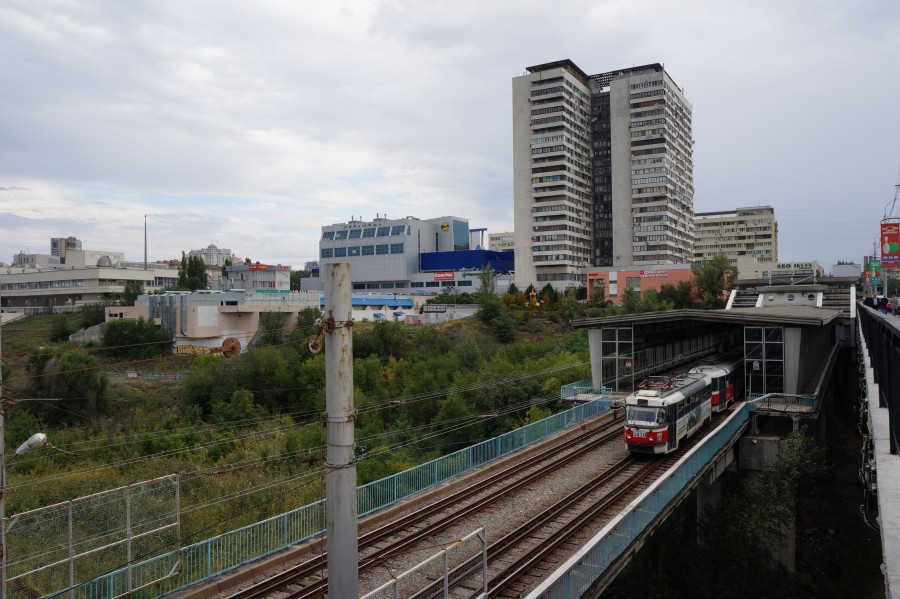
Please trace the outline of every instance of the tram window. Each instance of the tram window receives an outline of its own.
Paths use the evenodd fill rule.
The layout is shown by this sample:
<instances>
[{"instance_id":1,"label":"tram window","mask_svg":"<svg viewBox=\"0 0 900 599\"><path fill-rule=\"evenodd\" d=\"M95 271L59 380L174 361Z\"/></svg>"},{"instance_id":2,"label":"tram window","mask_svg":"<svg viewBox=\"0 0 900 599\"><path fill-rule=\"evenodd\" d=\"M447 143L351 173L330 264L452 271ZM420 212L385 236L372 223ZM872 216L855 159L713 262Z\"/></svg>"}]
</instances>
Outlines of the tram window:
<instances>
[{"instance_id":1,"label":"tram window","mask_svg":"<svg viewBox=\"0 0 900 599\"><path fill-rule=\"evenodd\" d=\"M634 406L627 406L626 411L626 420L630 422L641 422L663 424L666 422L665 409Z\"/></svg>"}]
</instances>

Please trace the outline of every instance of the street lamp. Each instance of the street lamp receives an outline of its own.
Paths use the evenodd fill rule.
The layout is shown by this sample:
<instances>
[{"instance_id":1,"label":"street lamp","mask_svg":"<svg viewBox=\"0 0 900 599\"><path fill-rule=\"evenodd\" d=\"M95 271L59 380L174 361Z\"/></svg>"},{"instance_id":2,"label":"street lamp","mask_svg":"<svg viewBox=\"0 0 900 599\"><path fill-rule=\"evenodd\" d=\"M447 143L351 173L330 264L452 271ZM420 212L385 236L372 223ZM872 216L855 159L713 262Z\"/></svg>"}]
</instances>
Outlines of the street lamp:
<instances>
[{"instance_id":1,"label":"street lamp","mask_svg":"<svg viewBox=\"0 0 900 599\"><path fill-rule=\"evenodd\" d=\"M0 553L0 590L0 599L6 599L7 559L5 509L5 501L6 479L4 442L3 435L3 413L2 406L0 406ZM36 433L30 437L16 449L15 456L19 456L45 446L49 447L68 455L77 455L63 450L49 442L46 433Z\"/></svg>"}]
</instances>

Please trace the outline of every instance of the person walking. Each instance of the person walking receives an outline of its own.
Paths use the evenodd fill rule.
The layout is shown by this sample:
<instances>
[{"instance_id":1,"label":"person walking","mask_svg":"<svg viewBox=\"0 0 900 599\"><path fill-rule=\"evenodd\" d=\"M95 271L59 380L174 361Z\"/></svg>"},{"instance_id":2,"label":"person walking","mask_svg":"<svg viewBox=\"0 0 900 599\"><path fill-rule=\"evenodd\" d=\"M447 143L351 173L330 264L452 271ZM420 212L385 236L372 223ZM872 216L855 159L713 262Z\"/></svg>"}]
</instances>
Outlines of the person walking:
<instances>
[{"instance_id":1,"label":"person walking","mask_svg":"<svg viewBox=\"0 0 900 599\"><path fill-rule=\"evenodd\" d=\"M897 315L898 308L900 308L900 296L899 298L896 292L895 292L890 301L890 306L892 315L896 317Z\"/></svg>"}]
</instances>

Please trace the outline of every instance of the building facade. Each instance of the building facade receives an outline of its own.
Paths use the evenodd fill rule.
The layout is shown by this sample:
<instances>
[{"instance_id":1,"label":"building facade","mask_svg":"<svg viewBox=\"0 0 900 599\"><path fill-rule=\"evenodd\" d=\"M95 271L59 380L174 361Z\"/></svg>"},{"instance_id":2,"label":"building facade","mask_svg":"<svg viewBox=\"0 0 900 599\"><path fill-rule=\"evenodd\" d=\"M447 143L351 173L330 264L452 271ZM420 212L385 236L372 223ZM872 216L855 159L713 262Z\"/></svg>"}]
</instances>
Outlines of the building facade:
<instances>
[{"instance_id":1,"label":"building facade","mask_svg":"<svg viewBox=\"0 0 900 599\"><path fill-rule=\"evenodd\" d=\"M585 283L584 267L663 264L689 264L693 258L693 208L692 107L681 90L659 63L589 76L569 59L528 67L527 74L513 79L514 213L517 286L552 284L558 288Z\"/></svg>"},{"instance_id":2,"label":"building facade","mask_svg":"<svg viewBox=\"0 0 900 599\"><path fill-rule=\"evenodd\" d=\"M700 265L723 253L739 270L739 274L743 274L740 266L753 264L761 270L769 270L778 260L778 230L774 210L771 206L757 206L726 211L697 213L695 217L695 234L694 263ZM748 257L755 260L745 261L742 257Z\"/></svg>"},{"instance_id":3,"label":"building facade","mask_svg":"<svg viewBox=\"0 0 900 599\"><path fill-rule=\"evenodd\" d=\"M19 311L28 314L80 310L81 305L114 299L122 294L127 283L136 281L147 291L159 291L178 282L178 265L168 263L149 263L125 261L124 252L82 249L81 241L73 237L50 239L50 254L16 254L11 265L0 264L0 294L3 311Z\"/></svg>"},{"instance_id":4,"label":"building facade","mask_svg":"<svg viewBox=\"0 0 900 599\"><path fill-rule=\"evenodd\" d=\"M419 219L411 216L400 219L377 218L371 221L355 220L323 227L320 242L320 269L330 263L344 262L350 264L353 290L386 293L428 293L433 294L477 291L478 287L478 274L484 265L490 264L497 274L507 273L513 270L511 252L496 252L472 248L468 221L459 217L447 216L429 219ZM300 281L303 289L321 289L323 279L314 277Z\"/></svg>"},{"instance_id":5,"label":"building facade","mask_svg":"<svg viewBox=\"0 0 900 599\"><path fill-rule=\"evenodd\" d=\"M605 298L616 304L622 304L622 294L626 288L630 288L639 294L649 289L660 290L665 283L676 286L683 281L692 282L694 277L691 265L687 264L678 264L674 265L658 265L642 267L598 267L587 272L587 282L588 298L592 297L593 292L599 287L603 288Z\"/></svg>"},{"instance_id":6,"label":"building facade","mask_svg":"<svg viewBox=\"0 0 900 599\"><path fill-rule=\"evenodd\" d=\"M231 249L224 248L219 248L214 244L210 244L204 249L191 249L187 256L199 256L210 270L215 266L220 268L225 265L226 260L236 261L233 257Z\"/></svg>"},{"instance_id":7,"label":"building facade","mask_svg":"<svg viewBox=\"0 0 900 599\"><path fill-rule=\"evenodd\" d=\"M225 277L220 282L225 289L234 290L270 292L290 292L290 266L240 263L226 267Z\"/></svg>"},{"instance_id":8,"label":"building facade","mask_svg":"<svg viewBox=\"0 0 900 599\"><path fill-rule=\"evenodd\" d=\"M51 238L51 255L53 256L60 257L64 263L68 250L82 250L82 241L72 236L64 238Z\"/></svg>"},{"instance_id":9,"label":"building facade","mask_svg":"<svg viewBox=\"0 0 900 599\"><path fill-rule=\"evenodd\" d=\"M488 233L488 239L489 249L495 251L514 251L515 247L515 232L502 232L500 233Z\"/></svg>"}]
</instances>

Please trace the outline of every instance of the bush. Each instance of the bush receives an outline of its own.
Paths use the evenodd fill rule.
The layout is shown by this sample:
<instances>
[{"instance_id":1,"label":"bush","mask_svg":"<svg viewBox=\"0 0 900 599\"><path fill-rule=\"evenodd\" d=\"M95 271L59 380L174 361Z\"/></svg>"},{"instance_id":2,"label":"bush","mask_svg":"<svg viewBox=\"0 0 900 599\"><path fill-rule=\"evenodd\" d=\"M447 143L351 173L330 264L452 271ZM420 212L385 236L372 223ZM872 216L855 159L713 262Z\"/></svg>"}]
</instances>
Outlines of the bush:
<instances>
[{"instance_id":1,"label":"bush","mask_svg":"<svg viewBox=\"0 0 900 599\"><path fill-rule=\"evenodd\" d=\"M66 314L57 314L52 317L50 332L50 341L53 342L66 341L74 331Z\"/></svg>"},{"instance_id":2,"label":"bush","mask_svg":"<svg viewBox=\"0 0 900 599\"><path fill-rule=\"evenodd\" d=\"M113 320L105 324L102 329L102 343L108 353L116 357L131 358L147 358L167 353L171 348L172 341L167 331L158 328L151 320L146 320L141 317L136 320L130 319Z\"/></svg>"},{"instance_id":3,"label":"bush","mask_svg":"<svg viewBox=\"0 0 900 599\"><path fill-rule=\"evenodd\" d=\"M81 309L81 327L86 329L92 326L103 323L105 320L105 312L106 304L100 303L84 304Z\"/></svg>"}]
</instances>

